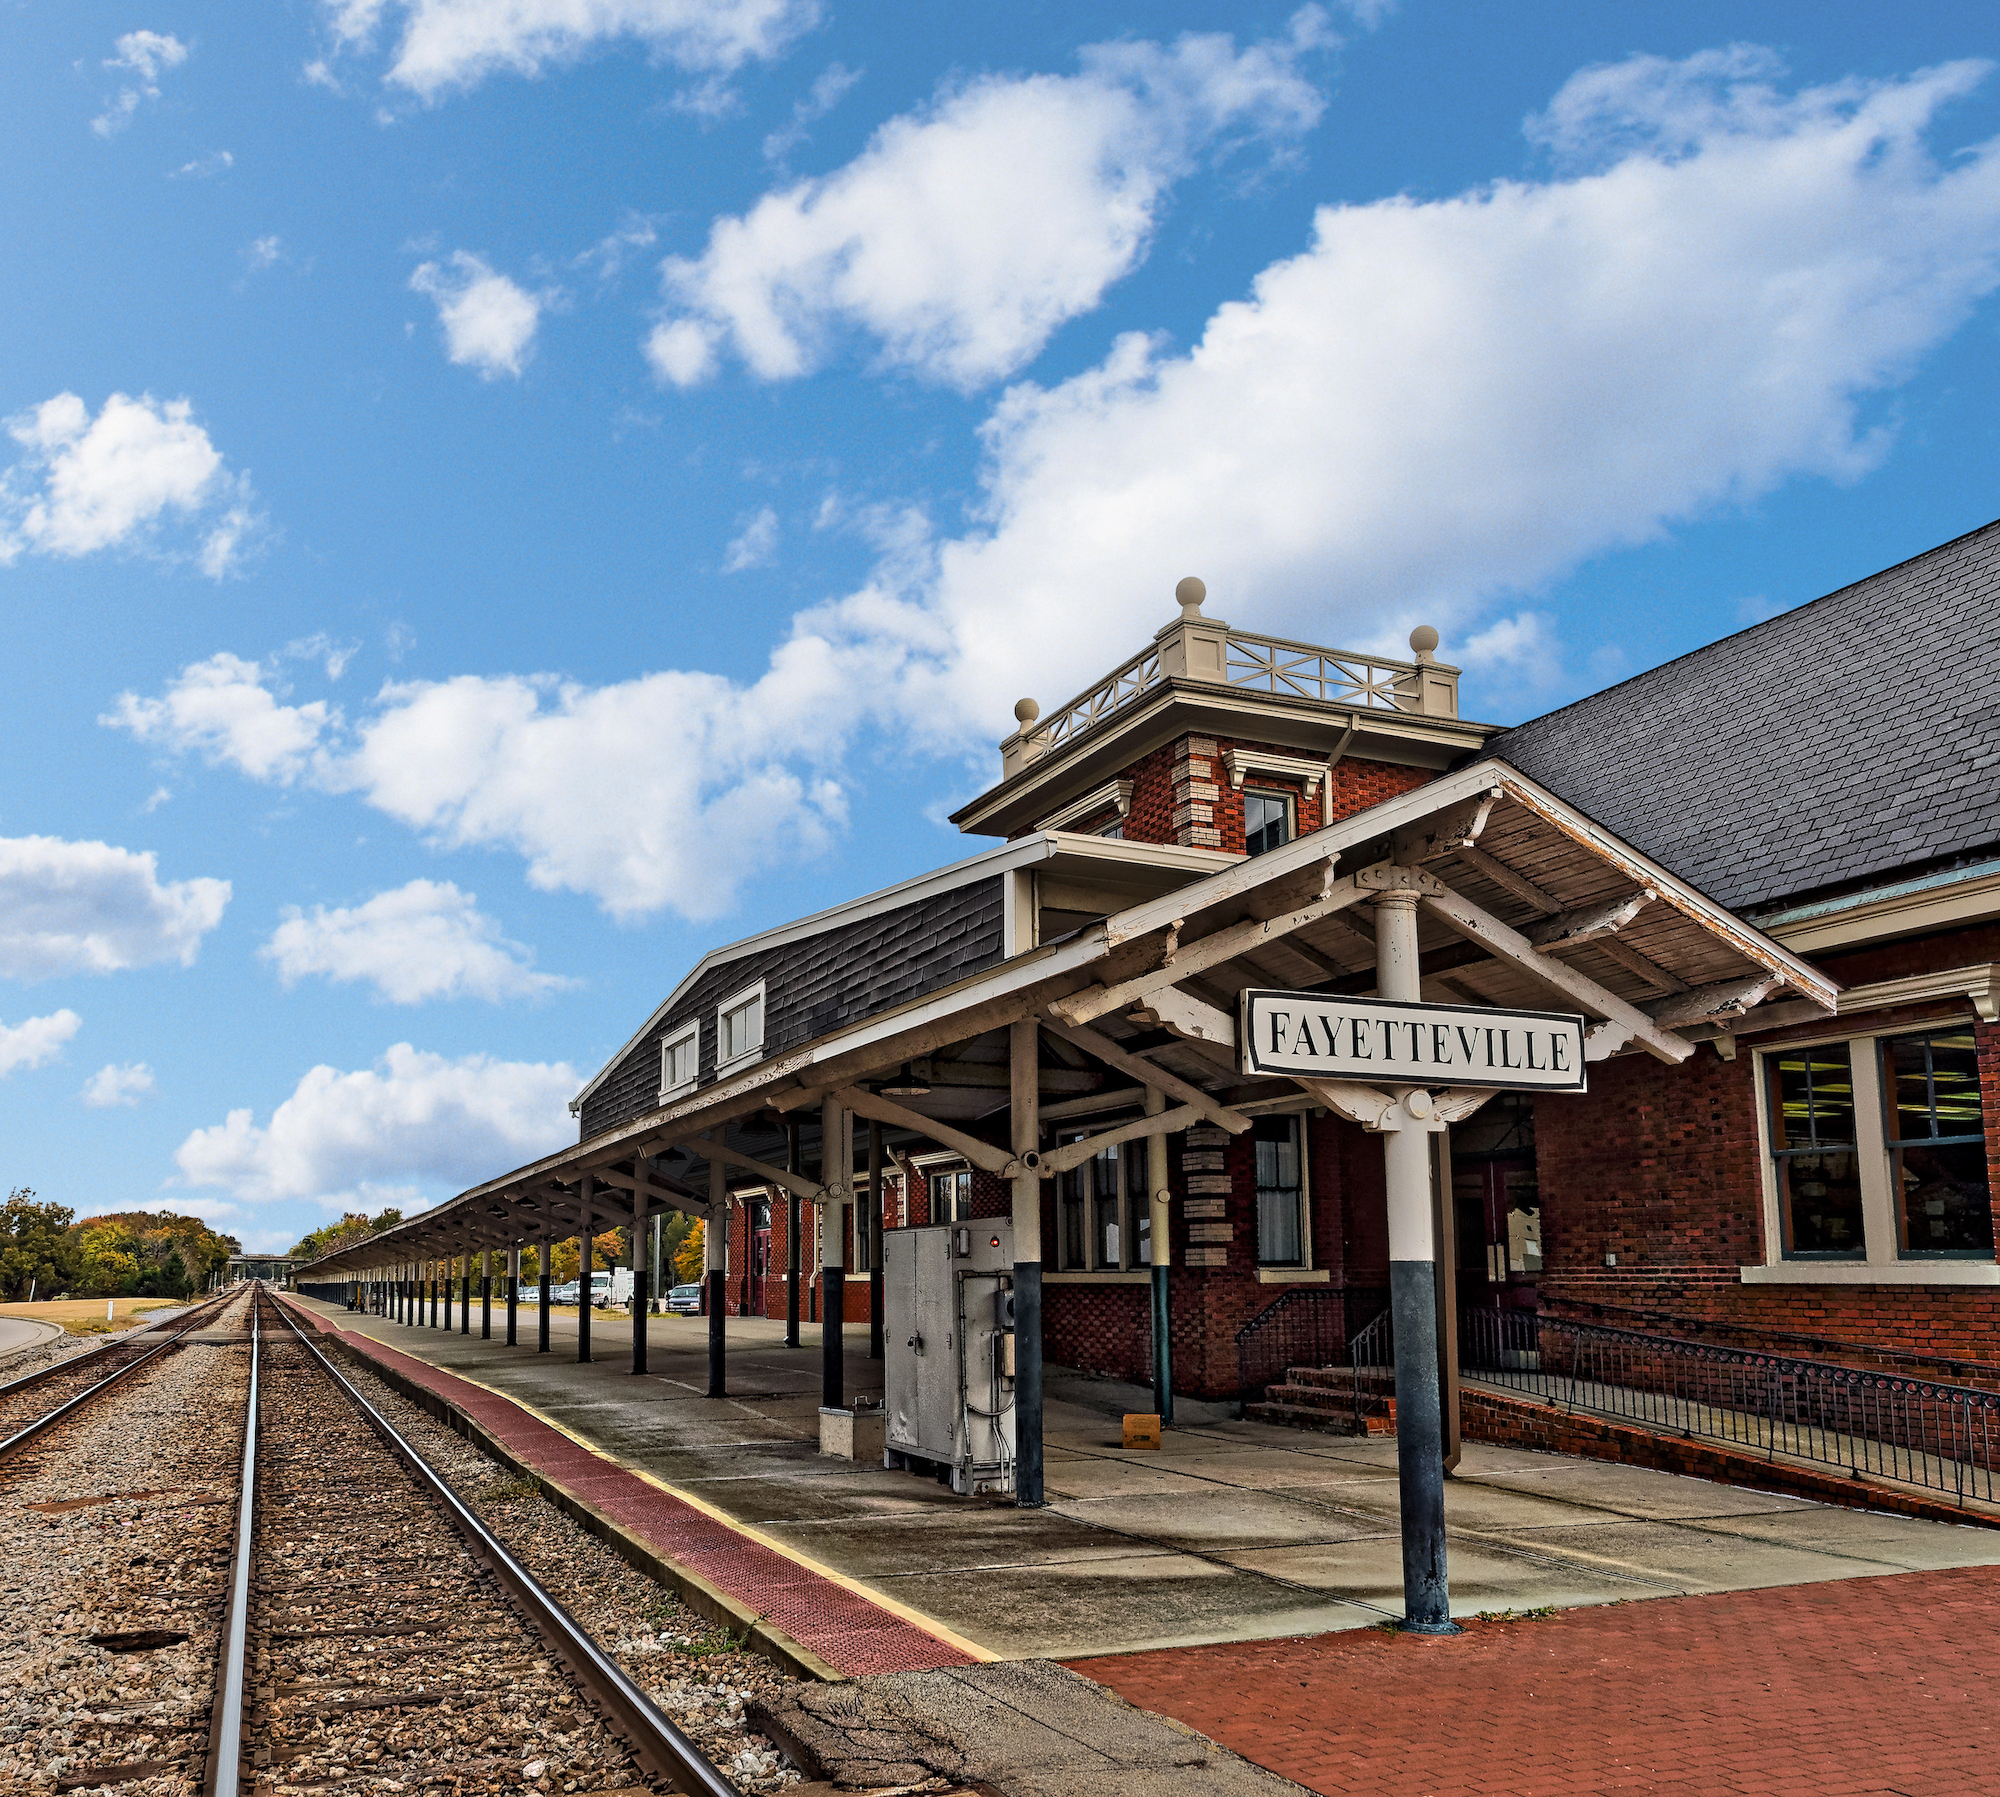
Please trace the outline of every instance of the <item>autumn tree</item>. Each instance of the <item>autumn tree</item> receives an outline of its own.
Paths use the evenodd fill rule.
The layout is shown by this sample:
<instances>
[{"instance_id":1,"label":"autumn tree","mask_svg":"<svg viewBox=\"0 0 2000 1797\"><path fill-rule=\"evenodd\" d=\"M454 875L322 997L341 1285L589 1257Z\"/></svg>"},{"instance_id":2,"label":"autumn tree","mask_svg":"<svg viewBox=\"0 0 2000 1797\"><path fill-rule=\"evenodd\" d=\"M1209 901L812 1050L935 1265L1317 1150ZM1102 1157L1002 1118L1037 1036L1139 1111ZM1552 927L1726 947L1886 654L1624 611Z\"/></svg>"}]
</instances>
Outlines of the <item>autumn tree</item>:
<instances>
[{"instance_id":1,"label":"autumn tree","mask_svg":"<svg viewBox=\"0 0 2000 1797\"><path fill-rule=\"evenodd\" d=\"M706 1255L705 1222L694 1219L673 1254L673 1265L677 1276L682 1283L696 1283L702 1276Z\"/></svg>"},{"instance_id":2,"label":"autumn tree","mask_svg":"<svg viewBox=\"0 0 2000 1797\"><path fill-rule=\"evenodd\" d=\"M0 1290L9 1300L26 1300L33 1289L37 1296L50 1296L75 1277L76 1249L68 1234L74 1212L55 1203L39 1203L32 1188L14 1188L0 1207Z\"/></svg>"}]
</instances>

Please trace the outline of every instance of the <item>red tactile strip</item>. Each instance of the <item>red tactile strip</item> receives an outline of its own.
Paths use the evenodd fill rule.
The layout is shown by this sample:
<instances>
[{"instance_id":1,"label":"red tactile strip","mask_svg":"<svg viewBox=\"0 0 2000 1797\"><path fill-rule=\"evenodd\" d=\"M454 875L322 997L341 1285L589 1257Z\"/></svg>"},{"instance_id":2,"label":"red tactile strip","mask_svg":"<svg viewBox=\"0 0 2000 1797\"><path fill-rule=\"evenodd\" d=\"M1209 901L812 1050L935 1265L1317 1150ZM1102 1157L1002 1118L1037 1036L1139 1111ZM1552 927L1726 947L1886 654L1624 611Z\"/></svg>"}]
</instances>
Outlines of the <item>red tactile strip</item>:
<instances>
[{"instance_id":1,"label":"red tactile strip","mask_svg":"<svg viewBox=\"0 0 2000 1797\"><path fill-rule=\"evenodd\" d=\"M1394 1797L1725 1797L1905 1797L2000 1792L2000 1706L1991 1679L2000 1654L2000 1568L1968 1568L1571 1610L1548 1618L1469 1623L1461 1637L1431 1640L1374 1630L1073 1661L1071 1666L1137 1705L1177 1719L1315 1792Z\"/></svg>"},{"instance_id":2,"label":"red tactile strip","mask_svg":"<svg viewBox=\"0 0 2000 1797\"><path fill-rule=\"evenodd\" d=\"M290 1313L341 1339L365 1356L390 1367L466 1412L523 1463L568 1489L641 1539L654 1551L699 1575L844 1674L857 1675L973 1664L973 1656L689 1504L581 1445L503 1396L294 1305Z\"/></svg>"}]
</instances>

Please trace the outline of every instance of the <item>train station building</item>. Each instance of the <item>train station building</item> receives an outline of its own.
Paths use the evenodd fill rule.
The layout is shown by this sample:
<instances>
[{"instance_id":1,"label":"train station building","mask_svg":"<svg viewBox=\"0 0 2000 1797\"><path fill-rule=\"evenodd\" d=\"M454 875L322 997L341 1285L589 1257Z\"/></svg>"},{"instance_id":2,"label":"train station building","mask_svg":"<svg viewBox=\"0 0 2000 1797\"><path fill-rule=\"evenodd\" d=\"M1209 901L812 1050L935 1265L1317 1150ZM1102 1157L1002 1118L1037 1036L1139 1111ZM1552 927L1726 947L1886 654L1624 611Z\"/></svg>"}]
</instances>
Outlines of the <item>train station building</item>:
<instances>
[{"instance_id":1,"label":"train station building","mask_svg":"<svg viewBox=\"0 0 2000 1797\"><path fill-rule=\"evenodd\" d=\"M668 990L577 1098L578 1142L300 1271L307 1290L351 1281L376 1308L415 1307L482 1256L645 1220L668 1206L707 1218L713 1391L725 1390L727 1314L824 1323L834 1381L841 1330L868 1331L878 1355L924 1354L903 1283L925 1275L898 1239L949 1224L947 1253L993 1283L994 1308L955 1316L988 1372L959 1386L963 1486L1038 1498L1038 1390L1043 1362L1199 1398L1242 1397L1288 1415L1287 1369L1338 1362L1388 1307L1396 1262L1434 1259L1442 1349L1489 1319L1546 1319L1844 1359L2000 1366L1991 1189L2000 1102L2000 523L1531 722L1504 730L1459 716L1459 673L1420 629L1405 660L1235 630L1194 581L1152 640L1081 695L1048 711L1023 699L993 783L953 819L992 845L950 866L715 950ZM1381 1073L1363 1080L1252 1062L1247 993L1439 1007L1376 1043ZM1580 1017L1583 1090L1500 1090L1471 1071L1480 1011ZM1432 1194L1420 1251L1392 1225L1394 1169L1418 1167ZM1488 1063L1516 1066L1506 1034L1486 1030ZM979 1447L965 1419L1007 1411Z\"/></svg>"}]
</instances>

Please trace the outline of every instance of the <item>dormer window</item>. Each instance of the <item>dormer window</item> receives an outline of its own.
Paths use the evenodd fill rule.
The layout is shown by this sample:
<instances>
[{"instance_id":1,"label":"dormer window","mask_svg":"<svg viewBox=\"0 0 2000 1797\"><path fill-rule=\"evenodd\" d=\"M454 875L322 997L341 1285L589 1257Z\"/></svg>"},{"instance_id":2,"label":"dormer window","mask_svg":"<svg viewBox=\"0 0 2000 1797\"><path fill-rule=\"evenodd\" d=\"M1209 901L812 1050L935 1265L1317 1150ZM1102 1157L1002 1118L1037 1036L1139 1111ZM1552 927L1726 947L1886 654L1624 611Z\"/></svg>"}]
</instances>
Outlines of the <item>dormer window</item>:
<instances>
[{"instance_id":1,"label":"dormer window","mask_svg":"<svg viewBox=\"0 0 2000 1797\"><path fill-rule=\"evenodd\" d=\"M699 1021L691 1021L663 1038L661 1046L661 1066L660 1097L662 1101L693 1087L698 1073L699 1049Z\"/></svg>"},{"instance_id":2,"label":"dormer window","mask_svg":"<svg viewBox=\"0 0 2000 1797\"><path fill-rule=\"evenodd\" d=\"M1246 788L1244 794L1245 854L1252 856L1280 847L1294 837L1292 796L1283 792Z\"/></svg>"},{"instance_id":3,"label":"dormer window","mask_svg":"<svg viewBox=\"0 0 2000 1797\"><path fill-rule=\"evenodd\" d=\"M764 1039L764 985L760 984L741 991L717 1008L717 1071L761 1054Z\"/></svg>"}]
</instances>

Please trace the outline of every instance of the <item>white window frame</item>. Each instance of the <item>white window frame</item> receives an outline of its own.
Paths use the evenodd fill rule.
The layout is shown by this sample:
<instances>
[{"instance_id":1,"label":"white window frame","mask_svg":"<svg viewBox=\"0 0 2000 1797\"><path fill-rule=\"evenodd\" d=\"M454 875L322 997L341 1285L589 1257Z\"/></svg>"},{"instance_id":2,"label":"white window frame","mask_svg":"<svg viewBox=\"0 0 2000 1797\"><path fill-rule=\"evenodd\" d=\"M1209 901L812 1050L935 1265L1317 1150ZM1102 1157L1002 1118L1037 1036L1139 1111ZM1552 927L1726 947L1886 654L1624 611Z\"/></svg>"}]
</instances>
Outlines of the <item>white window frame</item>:
<instances>
[{"instance_id":1,"label":"white window frame","mask_svg":"<svg viewBox=\"0 0 2000 1797\"><path fill-rule=\"evenodd\" d=\"M1313 1232L1314 1213L1310 1139L1311 1109L1264 1114L1293 1116L1297 1119L1299 1158L1299 1226L1302 1256L1298 1263L1267 1263L1261 1260L1260 1220L1256 1212L1254 1152L1252 1162L1250 1227L1252 1238L1253 1260L1260 1277L1270 1276L1266 1282L1298 1277L1310 1278L1315 1271Z\"/></svg>"},{"instance_id":2,"label":"white window frame","mask_svg":"<svg viewBox=\"0 0 2000 1797\"><path fill-rule=\"evenodd\" d=\"M762 1058L768 1027L768 1013L766 999L766 983L761 980L734 993L717 1005L715 1014L716 1032L716 1071L718 1075L752 1063ZM725 1020L729 1014L754 1001L757 1006L757 1038L755 1043L724 1057Z\"/></svg>"},{"instance_id":3,"label":"white window frame","mask_svg":"<svg viewBox=\"0 0 2000 1797\"><path fill-rule=\"evenodd\" d=\"M662 1038L659 1100L662 1102L693 1089L699 1078L699 1019L693 1019ZM694 1050L690 1071L683 1081L671 1081L669 1074L670 1058L676 1049L691 1044Z\"/></svg>"},{"instance_id":4,"label":"white window frame","mask_svg":"<svg viewBox=\"0 0 2000 1797\"><path fill-rule=\"evenodd\" d=\"M2000 1261L1901 1256L1879 1045L1886 1041L1957 1025L1964 1019L1946 1017L1887 1027L1833 1030L1755 1049L1753 1071L1764 1232L1764 1263L1738 1267L1743 1284L1863 1284L2000 1286ZM1803 1047L1848 1044L1854 1084L1857 1168L1861 1185L1865 1254L1860 1260L1786 1259L1770 1118L1772 1069L1766 1064L1777 1056Z\"/></svg>"}]
</instances>

